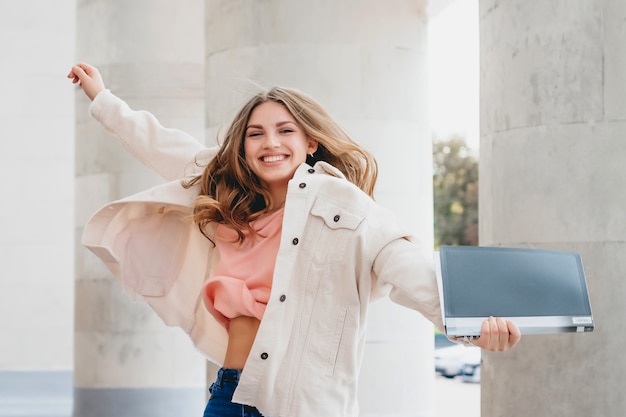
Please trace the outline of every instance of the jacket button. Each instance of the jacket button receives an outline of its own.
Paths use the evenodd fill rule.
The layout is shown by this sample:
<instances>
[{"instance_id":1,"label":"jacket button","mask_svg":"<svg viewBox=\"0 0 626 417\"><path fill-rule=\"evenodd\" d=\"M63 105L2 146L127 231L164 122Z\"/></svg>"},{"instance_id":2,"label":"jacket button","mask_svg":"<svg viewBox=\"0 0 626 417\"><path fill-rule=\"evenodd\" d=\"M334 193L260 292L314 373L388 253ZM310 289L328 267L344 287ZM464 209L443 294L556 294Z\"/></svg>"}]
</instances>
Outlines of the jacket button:
<instances>
[{"instance_id":1,"label":"jacket button","mask_svg":"<svg viewBox=\"0 0 626 417\"><path fill-rule=\"evenodd\" d=\"M268 353L264 352L260 355L261 359L266 360L268 357L269 356Z\"/></svg>"},{"instance_id":2,"label":"jacket button","mask_svg":"<svg viewBox=\"0 0 626 417\"><path fill-rule=\"evenodd\" d=\"M286 299L286 295L282 294L284 295L279 296L281 297L279 298L280 302L284 302Z\"/></svg>"},{"instance_id":3,"label":"jacket button","mask_svg":"<svg viewBox=\"0 0 626 417\"><path fill-rule=\"evenodd\" d=\"M340 215L335 215L333 219L334 222L338 222L340 219Z\"/></svg>"},{"instance_id":4,"label":"jacket button","mask_svg":"<svg viewBox=\"0 0 626 417\"><path fill-rule=\"evenodd\" d=\"M309 168L308 171L308 173L312 174L315 173L315 169L311 168Z\"/></svg>"},{"instance_id":5,"label":"jacket button","mask_svg":"<svg viewBox=\"0 0 626 417\"><path fill-rule=\"evenodd\" d=\"M300 188L302 189L306 187L306 183L300 183L299 185L299 189Z\"/></svg>"},{"instance_id":6,"label":"jacket button","mask_svg":"<svg viewBox=\"0 0 626 417\"><path fill-rule=\"evenodd\" d=\"M299 241L299 239L298 238L294 238L292 241L293 245L298 245Z\"/></svg>"}]
</instances>

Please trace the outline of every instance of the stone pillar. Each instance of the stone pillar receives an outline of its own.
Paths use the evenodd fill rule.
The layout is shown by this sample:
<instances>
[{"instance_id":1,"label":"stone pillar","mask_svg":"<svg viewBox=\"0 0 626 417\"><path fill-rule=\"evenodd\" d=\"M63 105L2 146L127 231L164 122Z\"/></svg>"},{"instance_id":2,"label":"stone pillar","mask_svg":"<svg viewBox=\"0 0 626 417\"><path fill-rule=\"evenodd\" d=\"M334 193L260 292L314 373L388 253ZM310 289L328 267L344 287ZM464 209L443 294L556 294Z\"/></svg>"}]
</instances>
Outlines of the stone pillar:
<instances>
[{"instance_id":1,"label":"stone pillar","mask_svg":"<svg viewBox=\"0 0 626 417\"><path fill-rule=\"evenodd\" d=\"M100 206L162 181L131 157L95 122L87 117L88 99L79 91L76 97L76 241L75 403L74 417L104 416L144 416L201 415L205 402L205 361L181 330L166 327L146 305L131 300L98 259L80 245L80 238L86 219ZM204 131L204 86L203 82L204 6L202 0L165 1L139 0L130 2L122 0L77 0L77 60L91 63L99 67L109 88L135 108L152 111L164 125L182 129L202 139Z\"/></svg>"},{"instance_id":2,"label":"stone pillar","mask_svg":"<svg viewBox=\"0 0 626 417\"><path fill-rule=\"evenodd\" d=\"M480 240L482 245L501 245L580 251L587 276L596 330L588 334L526 336L515 351L503 354L485 354L482 375L482 415L486 417L515 416L622 416L626 407L625 388L623 378L626 368L623 346L626 341L626 303L622 302L626 289L626 242L626 193L626 139L626 30L626 3L622 0L549 0L539 2L480 0L481 71Z\"/></svg>"},{"instance_id":3,"label":"stone pillar","mask_svg":"<svg viewBox=\"0 0 626 417\"><path fill-rule=\"evenodd\" d=\"M256 2L237 0L214 0L206 2L207 27L206 50L207 114L208 138L227 125L240 105L255 91L275 85L294 87L309 94L321 103L353 137L376 155L380 164L380 174L376 196L380 203L396 211L424 242L426 248L432 248L432 153L427 111L427 31L426 1L416 0L319 2L309 1L275 0ZM384 301L373 307L360 388L361 415L432 416L433 360L433 327L416 313Z\"/></svg>"},{"instance_id":4,"label":"stone pillar","mask_svg":"<svg viewBox=\"0 0 626 417\"><path fill-rule=\"evenodd\" d=\"M73 93L63 75L73 57L72 43L74 34L74 1L40 2L27 0L19 2L0 2L0 184L3 202L0 209L0 250L2 262L0 285L0 373L22 371L27 375L29 371L48 372L63 370L64 377L72 368L74 276L73 263L73 198L74 120ZM2 385L0 398L6 399L12 387ZM0 399L0 414L11 413L4 402ZM11 404L19 404L19 400L10 397Z\"/></svg>"}]
</instances>

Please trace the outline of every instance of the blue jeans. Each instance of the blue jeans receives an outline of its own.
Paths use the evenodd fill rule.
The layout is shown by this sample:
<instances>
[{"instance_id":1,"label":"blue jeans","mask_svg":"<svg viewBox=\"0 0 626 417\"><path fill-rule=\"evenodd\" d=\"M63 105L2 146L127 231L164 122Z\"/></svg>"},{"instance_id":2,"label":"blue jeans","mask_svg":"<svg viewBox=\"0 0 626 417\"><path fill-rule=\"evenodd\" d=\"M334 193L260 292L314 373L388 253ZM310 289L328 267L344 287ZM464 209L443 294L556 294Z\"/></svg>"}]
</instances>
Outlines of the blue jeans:
<instances>
[{"instance_id":1,"label":"blue jeans","mask_svg":"<svg viewBox=\"0 0 626 417\"><path fill-rule=\"evenodd\" d=\"M232 402L232 396L238 384L241 371L239 370L221 368L218 372L216 381L210 386L209 391L211 395L204 412L203 417L263 417L261 413L254 407L235 403Z\"/></svg>"}]
</instances>

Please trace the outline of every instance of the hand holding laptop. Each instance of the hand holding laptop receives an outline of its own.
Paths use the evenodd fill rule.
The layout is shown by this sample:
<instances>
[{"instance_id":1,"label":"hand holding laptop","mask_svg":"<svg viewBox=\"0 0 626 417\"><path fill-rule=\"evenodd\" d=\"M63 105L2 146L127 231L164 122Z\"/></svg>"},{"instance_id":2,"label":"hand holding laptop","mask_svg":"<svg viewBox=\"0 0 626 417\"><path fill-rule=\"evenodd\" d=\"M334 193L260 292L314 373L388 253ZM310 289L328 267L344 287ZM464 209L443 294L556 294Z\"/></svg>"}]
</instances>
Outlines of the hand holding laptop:
<instances>
[{"instance_id":1,"label":"hand holding laptop","mask_svg":"<svg viewBox=\"0 0 626 417\"><path fill-rule=\"evenodd\" d=\"M476 338L468 339L472 345L479 347L486 350L495 351L504 351L513 348L521 340L521 333L519 328L514 322L500 318L489 317L487 320L483 321L480 336Z\"/></svg>"}]
</instances>

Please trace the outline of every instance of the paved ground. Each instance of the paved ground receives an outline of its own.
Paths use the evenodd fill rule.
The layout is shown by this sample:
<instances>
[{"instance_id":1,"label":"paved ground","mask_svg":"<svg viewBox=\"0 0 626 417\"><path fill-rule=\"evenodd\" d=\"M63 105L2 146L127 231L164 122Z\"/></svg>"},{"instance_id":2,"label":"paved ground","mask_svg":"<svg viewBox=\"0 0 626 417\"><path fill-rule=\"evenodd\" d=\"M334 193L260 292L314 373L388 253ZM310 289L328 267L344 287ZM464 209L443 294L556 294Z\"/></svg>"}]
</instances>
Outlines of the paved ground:
<instances>
[{"instance_id":1,"label":"paved ground","mask_svg":"<svg viewBox=\"0 0 626 417\"><path fill-rule=\"evenodd\" d=\"M464 383L458 378L450 379L437 375L435 380L436 410L435 417L480 417L480 384L476 383ZM454 345L454 343L449 341L444 335L437 335L435 338L435 347L436 349Z\"/></svg>"},{"instance_id":2,"label":"paved ground","mask_svg":"<svg viewBox=\"0 0 626 417\"><path fill-rule=\"evenodd\" d=\"M435 417L480 417L480 384L474 383L466 383L456 378L452 379L445 378L438 375L435 380L436 404L436 408Z\"/></svg>"},{"instance_id":3,"label":"paved ground","mask_svg":"<svg viewBox=\"0 0 626 417\"><path fill-rule=\"evenodd\" d=\"M0 417L70 417L72 410L72 397L73 387L72 374L68 372L0 372Z\"/></svg>"},{"instance_id":4,"label":"paved ground","mask_svg":"<svg viewBox=\"0 0 626 417\"><path fill-rule=\"evenodd\" d=\"M56 373L47 372L35 375L33 374L1 372L0 377L0 417L71 417L72 403L72 378L70 373ZM480 384L465 383L457 379L449 379L437 376L435 381L436 397L436 410L435 417L480 417ZM35 397L27 395L34 392L38 392ZM34 386L33 381L38 381Z\"/></svg>"}]
</instances>

